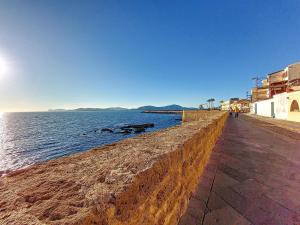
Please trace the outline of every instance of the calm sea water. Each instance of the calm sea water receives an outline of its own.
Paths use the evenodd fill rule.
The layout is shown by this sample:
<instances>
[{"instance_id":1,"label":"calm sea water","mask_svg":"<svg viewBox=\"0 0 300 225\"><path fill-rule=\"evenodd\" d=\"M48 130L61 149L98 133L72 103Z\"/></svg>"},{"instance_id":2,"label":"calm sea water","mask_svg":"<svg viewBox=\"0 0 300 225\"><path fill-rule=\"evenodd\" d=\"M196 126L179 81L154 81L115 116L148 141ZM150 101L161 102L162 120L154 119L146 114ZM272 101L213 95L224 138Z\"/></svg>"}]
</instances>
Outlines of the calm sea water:
<instances>
[{"instance_id":1,"label":"calm sea water","mask_svg":"<svg viewBox=\"0 0 300 225\"><path fill-rule=\"evenodd\" d=\"M154 123L154 128L148 128L146 132L162 129L179 124L180 115L165 114L147 114L136 111L107 111L105 112L59 112L25 113L7 113L0 116L0 171L13 170L30 165L37 162L45 161L56 158L87 150L93 147L107 144L134 136L137 134L118 134L105 132L101 132L101 128L116 127L127 124Z\"/></svg>"}]
</instances>

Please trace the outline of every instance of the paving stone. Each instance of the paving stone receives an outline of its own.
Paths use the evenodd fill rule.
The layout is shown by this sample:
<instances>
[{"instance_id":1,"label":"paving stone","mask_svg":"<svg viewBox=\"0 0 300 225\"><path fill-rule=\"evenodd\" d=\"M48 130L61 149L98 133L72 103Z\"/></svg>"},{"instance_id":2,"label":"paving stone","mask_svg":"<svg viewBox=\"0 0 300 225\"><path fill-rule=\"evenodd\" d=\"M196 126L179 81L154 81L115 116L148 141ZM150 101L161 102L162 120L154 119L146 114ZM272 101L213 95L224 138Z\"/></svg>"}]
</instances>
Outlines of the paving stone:
<instances>
[{"instance_id":1,"label":"paving stone","mask_svg":"<svg viewBox=\"0 0 300 225\"><path fill-rule=\"evenodd\" d=\"M202 181L202 180L206 179L205 183L206 182L210 182L211 183L214 179L216 172L217 171L213 171L204 169L203 174L200 179L201 183Z\"/></svg>"},{"instance_id":2,"label":"paving stone","mask_svg":"<svg viewBox=\"0 0 300 225\"><path fill-rule=\"evenodd\" d=\"M179 225L202 225L202 220L200 220L196 218L195 218L188 213L186 213L180 220Z\"/></svg>"},{"instance_id":3,"label":"paving stone","mask_svg":"<svg viewBox=\"0 0 300 225\"><path fill-rule=\"evenodd\" d=\"M267 220L260 223L259 225L297 225L299 224L291 223L290 223L284 220L285 221L279 221L275 219L267 219Z\"/></svg>"},{"instance_id":4,"label":"paving stone","mask_svg":"<svg viewBox=\"0 0 300 225\"><path fill-rule=\"evenodd\" d=\"M282 206L278 203L270 198L264 195L263 195L256 199L255 198L255 202L259 207L265 211L272 213L272 212L281 211L290 211Z\"/></svg>"},{"instance_id":5,"label":"paving stone","mask_svg":"<svg viewBox=\"0 0 300 225\"><path fill-rule=\"evenodd\" d=\"M249 179L239 184L232 187L235 191L244 196L251 199L255 198L270 190L270 187L269 187L258 182L254 179Z\"/></svg>"},{"instance_id":6,"label":"paving stone","mask_svg":"<svg viewBox=\"0 0 300 225\"><path fill-rule=\"evenodd\" d=\"M232 208L229 206L216 210L214 210L209 213L205 215L205 217L203 225L251 225L251 223L241 215Z\"/></svg>"},{"instance_id":7,"label":"paving stone","mask_svg":"<svg viewBox=\"0 0 300 225\"><path fill-rule=\"evenodd\" d=\"M236 180L240 182L242 182L250 178L250 177L246 176L248 175L236 169L231 168L230 166L224 165L221 167L219 167L219 171L220 170L224 173Z\"/></svg>"},{"instance_id":8,"label":"paving stone","mask_svg":"<svg viewBox=\"0 0 300 225\"><path fill-rule=\"evenodd\" d=\"M300 127L299 123L296 123L292 121L282 120L275 120L272 118L263 117L255 115L250 115L257 119L262 120L263 123L267 124L274 125L288 129L292 131L300 133Z\"/></svg>"},{"instance_id":9,"label":"paving stone","mask_svg":"<svg viewBox=\"0 0 300 225\"><path fill-rule=\"evenodd\" d=\"M300 205L299 203L299 207L298 205L295 209L295 211L299 216L300 214Z\"/></svg>"},{"instance_id":10,"label":"paving stone","mask_svg":"<svg viewBox=\"0 0 300 225\"><path fill-rule=\"evenodd\" d=\"M300 195L299 191L294 190L289 188L278 188L266 193L267 196L277 202L289 209L294 210L296 210L299 205L300 201Z\"/></svg>"},{"instance_id":11,"label":"paving stone","mask_svg":"<svg viewBox=\"0 0 300 225\"><path fill-rule=\"evenodd\" d=\"M217 171L214 181L213 186L213 190L219 190L223 188L239 184L239 182L231 177L220 171Z\"/></svg>"},{"instance_id":12,"label":"paving stone","mask_svg":"<svg viewBox=\"0 0 300 225\"><path fill-rule=\"evenodd\" d=\"M203 202L207 202L208 199L210 194L211 188L211 186L204 183L201 183L197 188L195 192L194 192L192 196L195 198L196 198L203 201Z\"/></svg>"},{"instance_id":13,"label":"paving stone","mask_svg":"<svg viewBox=\"0 0 300 225\"><path fill-rule=\"evenodd\" d=\"M206 206L205 202L202 201L196 198L192 197L189 202L189 205L187 210L189 214L195 218L200 221L202 221L204 214L206 211Z\"/></svg>"},{"instance_id":14,"label":"paving stone","mask_svg":"<svg viewBox=\"0 0 300 225\"><path fill-rule=\"evenodd\" d=\"M272 217L270 213L266 211L265 211L257 206L256 204L252 204L251 206L247 207L247 208L243 213L244 216L251 222L255 225L259 225L263 224L263 222L267 221L272 219Z\"/></svg>"},{"instance_id":15,"label":"paving stone","mask_svg":"<svg viewBox=\"0 0 300 225\"><path fill-rule=\"evenodd\" d=\"M299 215L290 211L286 211L280 212L276 211L278 212L272 212L271 219L268 219L262 222L262 224L271 225L280 225L284 224L291 225L298 225L300 224L300 220Z\"/></svg>"},{"instance_id":16,"label":"paving stone","mask_svg":"<svg viewBox=\"0 0 300 225\"><path fill-rule=\"evenodd\" d=\"M260 123L255 120L249 121L242 115L240 119L229 118L224 130L223 134L213 150L212 155L202 177L194 197L202 202L201 204L194 199L185 216L192 222L185 225L199 224L199 220L195 220L202 218L197 213L203 211L203 201L207 201L208 212L204 210L204 225L241 225L245 224L260 225L300 225L300 140L293 139L290 132L289 135L281 134L279 130L262 127ZM211 191L211 186L214 179L214 182Z\"/></svg>"},{"instance_id":17,"label":"paving stone","mask_svg":"<svg viewBox=\"0 0 300 225\"><path fill-rule=\"evenodd\" d=\"M212 192L210 196L209 197L208 205L208 209L211 211L222 208L228 206L228 204L226 202L213 192Z\"/></svg>"},{"instance_id":18,"label":"paving stone","mask_svg":"<svg viewBox=\"0 0 300 225\"><path fill-rule=\"evenodd\" d=\"M232 189L233 188L228 187L217 191L216 194L227 203L236 210L241 213L245 212L250 205L251 207L251 202L244 197L239 194Z\"/></svg>"},{"instance_id":19,"label":"paving stone","mask_svg":"<svg viewBox=\"0 0 300 225\"><path fill-rule=\"evenodd\" d=\"M215 174L218 167L218 164L219 162L215 160L210 160L209 159L210 163L208 163L204 170L205 171L209 171L213 173L214 174Z\"/></svg>"},{"instance_id":20,"label":"paving stone","mask_svg":"<svg viewBox=\"0 0 300 225\"><path fill-rule=\"evenodd\" d=\"M273 200L267 196L263 195L263 196L255 201L258 206L265 211L269 212L273 220L281 222L283 225L284 223L293 224L293 221L298 221L300 225L299 219L300 221L300 215L297 214L297 211L294 211L287 208L283 206L277 202Z\"/></svg>"},{"instance_id":21,"label":"paving stone","mask_svg":"<svg viewBox=\"0 0 300 225\"><path fill-rule=\"evenodd\" d=\"M281 187L287 183L286 179L285 179L282 177L277 176L273 174L272 175L270 174L266 175L256 174L251 177L255 179L259 182L265 185L273 188L277 188Z\"/></svg>"}]
</instances>

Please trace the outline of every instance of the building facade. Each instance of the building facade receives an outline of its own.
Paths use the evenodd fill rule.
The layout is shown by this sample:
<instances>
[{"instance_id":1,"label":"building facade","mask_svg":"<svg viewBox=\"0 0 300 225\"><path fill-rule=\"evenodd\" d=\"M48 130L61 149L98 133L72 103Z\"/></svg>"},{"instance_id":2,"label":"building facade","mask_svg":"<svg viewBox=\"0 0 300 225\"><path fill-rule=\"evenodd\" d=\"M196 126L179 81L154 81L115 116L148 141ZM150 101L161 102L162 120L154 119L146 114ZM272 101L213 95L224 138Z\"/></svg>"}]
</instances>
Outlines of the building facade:
<instances>
[{"instance_id":1,"label":"building facade","mask_svg":"<svg viewBox=\"0 0 300 225\"><path fill-rule=\"evenodd\" d=\"M288 120L300 122L300 110L299 112L300 106L300 91L296 91L288 93Z\"/></svg>"},{"instance_id":2,"label":"building facade","mask_svg":"<svg viewBox=\"0 0 300 225\"><path fill-rule=\"evenodd\" d=\"M230 109L230 100L225 101L221 102L221 110L224 111L229 111Z\"/></svg>"},{"instance_id":3,"label":"building facade","mask_svg":"<svg viewBox=\"0 0 300 225\"><path fill-rule=\"evenodd\" d=\"M250 105L251 101L247 99L232 98L226 101L223 101L221 104L221 110L224 111L228 111L233 110L237 108L238 108L240 112L250 112Z\"/></svg>"},{"instance_id":4,"label":"building facade","mask_svg":"<svg viewBox=\"0 0 300 225\"><path fill-rule=\"evenodd\" d=\"M252 95L251 112L258 115L270 117L287 120L293 121L300 122L300 113L299 109L300 103L300 62L290 65L283 70L268 74L267 79L262 82L263 83L262 87L252 89L259 93L259 89L261 94Z\"/></svg>"}]
</instances>

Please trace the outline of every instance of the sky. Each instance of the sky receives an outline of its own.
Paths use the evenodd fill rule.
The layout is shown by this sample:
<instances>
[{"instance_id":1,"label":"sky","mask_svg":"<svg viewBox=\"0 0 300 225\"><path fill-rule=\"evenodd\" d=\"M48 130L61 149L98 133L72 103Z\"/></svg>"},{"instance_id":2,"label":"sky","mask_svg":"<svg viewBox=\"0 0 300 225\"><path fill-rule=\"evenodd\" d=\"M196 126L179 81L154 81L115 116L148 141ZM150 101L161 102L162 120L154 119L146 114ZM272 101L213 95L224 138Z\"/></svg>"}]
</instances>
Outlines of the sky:
<instances>
[{"instance_id":1,"label":"sky","mask_svg":"<svg viewBox=\"0 0 300 225\"><path fill-rule=\"evenodd\" d=\"M254 84L251 78L258 75L262 77L269 73L282 69L288 65L300 61L300 0L233 0L229 1L217 0L198 1L184 0L147 0L143 1L119 0L75 1L63 0L0 0L0 111L40 111L56 108L99 107L121 106L130 108L145 105L158 105L179 104L185 106L197 106L210 98L215 98L216 102L233 97L246 98L246 93Z\"/></svg>"}]
</instances>

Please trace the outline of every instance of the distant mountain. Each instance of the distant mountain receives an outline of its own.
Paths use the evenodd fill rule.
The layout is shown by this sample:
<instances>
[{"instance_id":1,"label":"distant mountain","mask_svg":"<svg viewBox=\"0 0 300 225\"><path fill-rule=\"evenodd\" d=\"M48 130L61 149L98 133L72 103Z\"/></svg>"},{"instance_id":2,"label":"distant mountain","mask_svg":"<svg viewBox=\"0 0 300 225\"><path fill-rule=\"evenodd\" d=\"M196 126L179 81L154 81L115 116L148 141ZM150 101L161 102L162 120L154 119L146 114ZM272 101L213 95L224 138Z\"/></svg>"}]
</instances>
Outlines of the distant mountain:
<instances>
[{"instance_id":1,"label":"distant mountain","mask_svg":"<svg viewBox=\"0 0 300 225\"><path fill-rule=\"evenodd\" d=\"M197 108L189 107L185 107L178 105L174 104L172 105L163 106L159 107L150 105L146 106L143 106L136 109L139 110L144 110L142 111L149 110L193 110Z\"/></svg>"},{"instance_id":2,"label":"distant mountain","mask_svg":"<svg viewBox=\"0 0 300 225\"><path fill-rule=\"evenodd\" d=\"M113 111L111 110L117 111L124 110L128 110L127 108L117 107L111 107L109 108L79 108L72 110L75 111Z\"/></svg>"},{"instance_id":3,"label":"distant mountain","mask_svg":"<svg viewBox=\"0 0 300 225\"><path fill-rule=\"evenodd\" d=\"M68 111L66 109L48 109L49 112L59 112Z\"/></svg>"},{"instance_id":4,"label":"distant mountain","mask_svg":"<svg viewBox=\"0 0 300 225\"><path fill-rule=\"evenodd\" d=\"M179 105L173 104L174 105L161 106L161 107L149 105L148 106L144 106L131 110L140 110L144 111L149 110L193 110L197 108L189 107L184 107ZM71 111L116 111L129 110L131 109L120 107L111 107L107 108L79 108L70 110L62 109L49 109L48 111L52 112Z\"/></svg>"},{"instance_id":5,"label":"distant mountain","mask_svg":"<svg viewBox=\"0 0 300 225\"><path fill-rule=\"evenodd\" d=\"M79 108L70 110L64 109L50 109L47 111L51 112L55 112L72 111L115 111L128 110L127 108L117 107L110 107L108 108Z\"/></svg>"}]
</instances>

